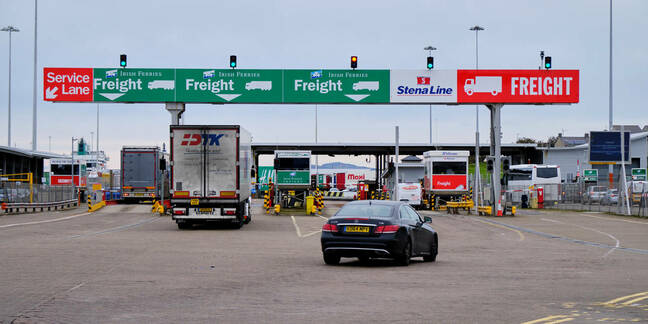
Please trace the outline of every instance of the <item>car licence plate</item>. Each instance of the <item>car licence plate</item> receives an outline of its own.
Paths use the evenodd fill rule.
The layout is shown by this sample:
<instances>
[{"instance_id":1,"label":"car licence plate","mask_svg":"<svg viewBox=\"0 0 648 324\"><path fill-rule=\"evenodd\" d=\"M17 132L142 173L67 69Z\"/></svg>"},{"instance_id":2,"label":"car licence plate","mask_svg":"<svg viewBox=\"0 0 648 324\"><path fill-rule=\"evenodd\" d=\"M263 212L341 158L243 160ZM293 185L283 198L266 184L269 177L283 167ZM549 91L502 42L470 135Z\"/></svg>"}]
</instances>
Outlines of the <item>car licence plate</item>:
<instances>
[{"instance_id":1,"label":"car licence plate","mask_svg":"<svg viewBox=\"0 0 648 324\"><path fill-rule=\"evenodd\" d=\"M199 199L191 199L190 202L191 205L199 205Z\"/></svg>"},{"instance_id":2,"label":"car licence plate","mask_svg":"<svg viewBox=\"0 0 648 324\"><path fill-rule=\"evenodd\" d=\"M369 231L369 227L363 226L346 226L345 228L345 232L362 233L368 233Z\"/></svg>"},{"instance_id":3,"label":"car licence plate","mask_svg":"<svg viewBox=\"0 0 648 324\"><path fill-rule=\"evenodd\" d=\"M197 212L197 214L211 214L213 213L213 209L211 208L199 208Z\"/></svg>"},{"instance_id":4,"label":"car licence plate","mask_svg":"<svg viewBox=\"0 0 648 324\"><path fill-rule=\"evenodd\" d=\"M142 193L135 193L136 198L137 197L141 197L145 195Z\"/></svg>"}]
</instances>

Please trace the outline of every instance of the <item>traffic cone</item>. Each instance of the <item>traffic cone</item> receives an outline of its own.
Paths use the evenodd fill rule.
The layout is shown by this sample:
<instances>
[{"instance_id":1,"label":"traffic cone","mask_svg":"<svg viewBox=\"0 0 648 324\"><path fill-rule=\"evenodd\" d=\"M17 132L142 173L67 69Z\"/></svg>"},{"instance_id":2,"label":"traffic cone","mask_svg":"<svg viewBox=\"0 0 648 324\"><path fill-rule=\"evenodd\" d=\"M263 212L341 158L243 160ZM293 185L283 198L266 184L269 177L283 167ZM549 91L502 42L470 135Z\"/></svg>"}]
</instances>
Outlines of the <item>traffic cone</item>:
<instances>
[{"instance_id":1,"label":"traffic cone","mask_svg":"<svg viewBox=\"0 0 648 324\"><path fill-rule=\"evenodd\" d=\"M501 199L498 200L497 211L497 216L503 216L502 211Z\"/></svg>"}]
</instances>

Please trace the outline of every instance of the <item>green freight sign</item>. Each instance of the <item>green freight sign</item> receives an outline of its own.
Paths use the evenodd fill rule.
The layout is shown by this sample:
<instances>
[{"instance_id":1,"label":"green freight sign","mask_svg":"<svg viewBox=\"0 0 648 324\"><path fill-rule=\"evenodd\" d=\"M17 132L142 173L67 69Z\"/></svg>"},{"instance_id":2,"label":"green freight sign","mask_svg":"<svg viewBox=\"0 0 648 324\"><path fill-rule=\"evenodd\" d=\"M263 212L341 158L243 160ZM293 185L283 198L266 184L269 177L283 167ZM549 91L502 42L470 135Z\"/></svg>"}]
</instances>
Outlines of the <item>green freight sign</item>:
<instances>
[{"instance_id":1,"label":"green freight sign","mask_svg":"<svg viewBox=\"0 0 648 324\"><path fill-rule=\"evenodd\" d=\"M199 102L212 103L243 102L247 103L282 102L282 70L238 70L232 69L228 70L206 69L177 69L176 74L176 102Z\"/></svg>"},{"instance_id":2,"label":"green freight sign","mask_svg":"<svg viewBox=\"0 0 648 324\"><path fill-rule=\"evenodd\" d=\"M95 102L171 102L175 101L176 92L175 69L94 69L93 78L93 96Z\"/></svg>"},{"instance_id":3,"label":"green freight sign","mask_svg":"<svg viewBox=\"0 0 648 324\"><path fill-rule=\"evenodd\" d=\"M589 182L590 181L594 182L598 181L598 170L594 169L585 169L583 172L583 181Z\"/></svg>"},{"instance_id":4,"label":"green freight sign","mask_svg":"<svg viewBox=\"0 0 648 324\"><path fill-rule=\"evenodd\" d=\"M284 101L292 103L389 103L389 70L284 70Z\"/></svg>"},{"instance_id":5,"label":"green freight sign","mask_svg":"<svg viewBox=\"0 0 648 324\"><path fill-rule=\"evenodd\" d=\"M283 185L289 184L304 185L310 185L310 171L277 171L277 179L276 183Z\"/></svg>"},{"instance_id":6,"label":"green freight sign","mask_svg":"<svg viewBox=\"0 0 648 324\"><path fill-rule=\"evenodd\" d=\"M635 181L647 181L647 170L644 168L634 168L631 170L632 180Z\"/></svg>"}]
</instances>

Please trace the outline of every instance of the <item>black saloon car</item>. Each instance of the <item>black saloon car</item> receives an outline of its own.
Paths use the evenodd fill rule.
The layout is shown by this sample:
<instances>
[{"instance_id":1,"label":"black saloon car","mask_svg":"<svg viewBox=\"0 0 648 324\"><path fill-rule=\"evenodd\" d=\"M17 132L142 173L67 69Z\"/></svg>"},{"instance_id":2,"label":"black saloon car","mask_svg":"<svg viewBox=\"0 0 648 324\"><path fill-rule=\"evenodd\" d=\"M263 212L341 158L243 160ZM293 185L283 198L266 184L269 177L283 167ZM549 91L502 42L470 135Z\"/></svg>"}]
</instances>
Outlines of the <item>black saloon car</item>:
<instances>
[{"instance_id":1,"label":"black saloon car","mask_svg":"<svg viewBox=\"0 0 648 324\"><path fill-rule=\"evenodd\" d=\"M406 202L370 200L366 201L354 201L345 205L323 225L321 243L324 260L326 264L338 264L341 257L356 257L363 261L373 258L392 258L402 265L408 265L411 257L422 256L425 261L435 262L438 251L438 236L435 230L430 226L431 218L427 217L423 218Z\"/></svg>"}]
</instances>

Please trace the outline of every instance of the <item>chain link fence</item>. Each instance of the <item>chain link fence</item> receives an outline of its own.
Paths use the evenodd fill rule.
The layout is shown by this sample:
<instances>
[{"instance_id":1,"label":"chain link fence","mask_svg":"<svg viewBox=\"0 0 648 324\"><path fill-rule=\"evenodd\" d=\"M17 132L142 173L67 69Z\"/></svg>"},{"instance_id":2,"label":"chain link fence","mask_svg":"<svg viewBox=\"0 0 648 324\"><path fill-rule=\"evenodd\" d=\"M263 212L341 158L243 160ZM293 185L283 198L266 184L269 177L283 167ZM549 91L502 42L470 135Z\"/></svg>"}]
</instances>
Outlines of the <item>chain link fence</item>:
<instances>
[{"instance_id":1,"label":"chain link fence","mask_svg":"<svg viewBox=\"0 0 648 324\"><path fill-rule=\"evenodd\" d=\"M52 203L76 199L77 195L75 189L71 186L53 186L42 184L34 184L32 187L32 192L30 192L30 186L28 183L16 182L0 182L0 202L5 203L30 203L30 195L33 195L32 203Z\"/></svg>"},{"instance_id":2,"label":"chain link fence","mask_svg":"<svg viewBox=\"0 0 648 324\"><path fill-rule=\"evenodd\" d=\"M626 194L630 207L630 214L635 216L648 217L648 182L629 182L624 191L622 183L617 182L610 188L607 184L603 185L588 183L571 183L536 185L533 189L510 186L503 186L503 190L506 194L507 200L519 207L529 206L534 208L538 203L538 189L542 188L544 195L543 208L597 212L627 215L628 211L624 199Z\"/></svg>"}]
</instances>

